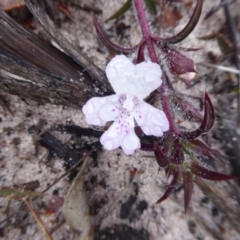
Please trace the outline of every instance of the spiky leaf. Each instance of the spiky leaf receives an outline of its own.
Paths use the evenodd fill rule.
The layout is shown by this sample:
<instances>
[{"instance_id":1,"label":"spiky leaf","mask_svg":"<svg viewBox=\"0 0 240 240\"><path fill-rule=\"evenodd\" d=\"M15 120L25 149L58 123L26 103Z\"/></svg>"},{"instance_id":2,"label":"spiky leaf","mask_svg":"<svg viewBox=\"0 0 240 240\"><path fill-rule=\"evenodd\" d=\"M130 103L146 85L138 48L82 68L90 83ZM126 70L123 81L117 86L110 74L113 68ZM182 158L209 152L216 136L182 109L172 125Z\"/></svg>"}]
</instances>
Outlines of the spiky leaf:
<instances>
[{"instance_id":1,"label":"spiky leaf","mask_svg":"<svg viewBox=\"0 0 240 240\"><path fill-rule=\"evenodd\" d=\"M179 140L175 140L174 143L173 157L171 158L171 162L173 162L175 164L182 164L184 160L184 154L181 148L181 146L179 142Z\"/></svg>"},{"instance_id":2,"label":"spiky leaf","mask_svg":"<svg viewBox=\"0 0 240 240\"><path fill-rule=\"evenodd\" d=\"M212 171L201 166L197 163L194 161L191 166L191 170L195 175L204 179L216 181L220 181L229 180L237 179L237 177L219 173L214 171Z\"/></svg>"},{"instance_id":3,"label":"spiky leaf","mask_svg":"<svg viewBox=\"0 0 240 240\"><path fill-rule=\"evenodd\" d=\"M123 53L127 54L132 53L136 51L138 47L138 45L134 47L130 48L124 48L120 46L117 45L110 40L109 39L107 35L101 27L97 21L96 17L93 14L93 20L96 31L99 37L106 46L110 49L118 53Z\"/></svg>"},{"instance_id":4,"label":"spiky leaf","mask_svg":"<svg viewBox=\"0 0 240 240\"><path fill-rule=\"evenodd\" d=\"M173 178L169 186L162 197L156 202L156 204L160 203L166 199L173 193L176 188L178 184L179 172L179 168L175 168L174 170L173 168Z\"/></svg>"},{"instance_id":5,"label":"spiky leaf","mask_svg":"<svg viewBox=\"0 0 240 240\"><path fill-rule=\"evenodd\" d=\"M188 209L191 199L193 191L193 181L191 173L188 171L184 171L183 174L184 191L184 201L185 213L187 213L187 209Z\"/></svg>"},{"instance_id":6,"label":"spiky leaf","mask_svg":"<svg viewBox=\"0 0 240 240\"><path fill-rule=\"evenodd\" d=\"M206 91L205 94L205 100L204 117L202 122L199 128L194 131L190 132L184 132L182 131L179 136L185 139L192 140L196 138L202 134L208 132L212 127L214 123L215 117L214 109L211 101L209 96Z\"/></svg>"},{"instance_id":7,"label":"spiky leaf","mask_svg":"<svg viewBox=\"0 0 240 240\"><path fill-rule=\"evenodd\" d=\"M183 98L178 96L174 94L175 95L171 95L170 98L172 105L177 111L180 111L184 118L185 118L189 121L196 122L202 122L203 118L203 117L199 110L189 102Z\"/></svg>"},{"instance_id":8,"label":"spiky leaf","mask_svg":"<svg viewBox=\"0 0 240 240\"><path fill-rule=\"evenodd\" d=\"M192 140L188 143L190 143L190 147L194 150L193 151L197 152L209 158L210 159L215 161L216 160L214 156L217 155L219 155L219 153L215 150L210 147L203 142L197 139L193 140Z\"/></svg>"},{"instance_id":9,"label":"spiky leaf","mask_svg":"<svg viewBox=\"0 0 240 240\"><path fill-rule=\"evenodd\" d=\"M170 160L163 152L156 142L154 140L154 152L156 160L158 164L161 168L163 168L169 165L170 161Z\"/></svg>"}]
</instances>

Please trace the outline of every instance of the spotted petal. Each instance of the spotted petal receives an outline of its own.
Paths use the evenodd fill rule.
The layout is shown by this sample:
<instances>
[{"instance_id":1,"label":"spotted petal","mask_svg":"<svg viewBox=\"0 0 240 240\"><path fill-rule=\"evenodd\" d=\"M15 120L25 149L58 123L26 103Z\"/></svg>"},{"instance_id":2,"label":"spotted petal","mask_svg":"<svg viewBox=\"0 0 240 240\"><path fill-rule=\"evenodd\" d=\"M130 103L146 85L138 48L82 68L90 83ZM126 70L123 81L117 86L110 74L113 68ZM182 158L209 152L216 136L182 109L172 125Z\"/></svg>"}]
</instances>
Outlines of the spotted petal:
<instances>
[{"instance_id":1,"label":"spotted petal","mask_svg":"<svg viewBox=\"0 0 240 240\"><path fill-rule=\"evenodd\" d=\"M167 118L164 112L158 109L153 107L147 103L143 101L141 101L139 106L138 107L134 109L133 115L137 123L141 128L143 132L147 135L153 135L159 137L163 136L163 132L170 130L169 129L169 123Z\"/></svg>"},{"instance_id":2,"label":"spotted petal","mask_svg":"<svg viewBox=\"0 0 240 240\"><path fill-rule=\"evenodd\" d=\"M100 141L104 148L108 150L113 150L121 146L124 151L127 155L133 154L135 150L140 148L140 141L138 137L136 135L134 131L134 122L133 117L129 117L124 119L117 119L110 127L101 137Z\"/></svg>"},{"instance_id":3,"label":"spotted petal","mask_svg":"<svg viewBox=\"0 0 240 240\"><path fill-rule=\"evenodd\" d=\"M118 94L123 94L121 93L130 94L136 96L140 99L144 99L153 91L159 87L162 83L161 76L162 76L162 72L159 65L150 61L146 62L142 62L139 64L134 65L128 58L123 55L118 55L112 59L109 63L106 68L106 75L114 90Z\"/></svg>"},{"instance_id":4,"label":"spotted petal","mask_svg":"<svg viewBox=\"0 0 240 240\"><path fill-rule=\"evenodd\" d=\"M112 121L116 119L118 115L118 107L117 109L118 96L116 95L110 95L112 96L102 97L96 97L89 99L85 105L84 105L82 110L85 115L86 122L91 125L104 126L108 121Z\"/></svg>"}]
</instances>

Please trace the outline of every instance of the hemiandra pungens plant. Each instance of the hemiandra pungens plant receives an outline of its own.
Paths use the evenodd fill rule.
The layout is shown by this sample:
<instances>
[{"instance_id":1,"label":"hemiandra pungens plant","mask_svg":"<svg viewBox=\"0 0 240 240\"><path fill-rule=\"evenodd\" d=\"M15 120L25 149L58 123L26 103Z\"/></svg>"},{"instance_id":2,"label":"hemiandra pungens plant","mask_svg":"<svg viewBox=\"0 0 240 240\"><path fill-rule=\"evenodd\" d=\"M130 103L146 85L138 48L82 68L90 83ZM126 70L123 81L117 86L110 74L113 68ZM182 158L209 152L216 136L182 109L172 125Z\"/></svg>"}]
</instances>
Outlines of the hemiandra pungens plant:
<instances>
[{"instance_id":1,"label":"hemiandra pungens plant","mask_svg":"<svg viewBox=\"0 0 240 240\"><path fill-rule=\"evenodd\" d=\"M106 68L106 75L116 94L104 97L95 97L91 99L84 105L83 110L88 124L101 126L105 126L108 121L114 122L101 137L100 141L106 150L112 150L121 146L126 155L133 154L136 149L148 151L153 151L157 162L160 168L165 170L167 176L172 175L172 181L164 194L156 203L160 203L171 195L177 187L182 175L184 190L185 213L190 203L193 190L193 182L205 190L211 190L202 179L213 180L217 181L235 179L236 177L214 172L201 166L198 160L199 156L214 160L218 153L200 139L201 135L209 132L213 125L215 118L214 109L208 94L205 91L204 106L204 117L199 110L181 96L172 85L172 80L177 77L189 85L196 72L194 62L181 52L188 51L193 51L198 49L178 48L172 46L184 39L193 31L200 17L203 0L198 0L192 16L184 29L173 37L167 38L161 38L151 33L145 12L143 0L133 0L142 33L140 44L130 48L125 48L117 45L110 41L93 15L93 20L98 35L108 48L122 54L112 58ZM183 116L186 116L189 121L201 123L196 130L189 132L182 130L176 123L173 113L175 107L181 110ZM153 100L160 100L162 106L161 110L149 104ZM136 52L136 58L131 62L124 54L130 54ZM164 55L165 62L159 59L156 49ZM147 142L145 136L149 136Z\"/></svg>"}]
</instances>

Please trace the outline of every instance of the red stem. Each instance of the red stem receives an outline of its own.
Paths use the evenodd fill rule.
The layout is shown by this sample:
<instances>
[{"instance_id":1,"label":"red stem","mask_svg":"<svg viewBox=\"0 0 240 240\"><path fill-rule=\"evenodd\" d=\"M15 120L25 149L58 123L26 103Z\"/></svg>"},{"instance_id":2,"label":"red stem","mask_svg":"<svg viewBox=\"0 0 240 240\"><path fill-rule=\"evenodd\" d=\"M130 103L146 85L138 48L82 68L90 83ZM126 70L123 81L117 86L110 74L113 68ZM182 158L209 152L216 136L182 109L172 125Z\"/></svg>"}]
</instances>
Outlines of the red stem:
<instances>
[{"instance_id":1,"label":"red stem","mask_svg":"<svg viewBox=\"0 0 240 240\"><path fill-rule=\"evenodd\" d=\"M159 64L158 61L157 55L155 50L154 43L147 19L145 14L143 0L134 0L134 2L137 13L138 18L140 25L142 31L143 39L146 43L149 55L151 61ZM163 110L165 113L168 119L170 127L170 131L176 134L180 133L179 132L178 128L176 126L170 106L170 104L166 96L162 94L160 94ZM165 86L166 81L164 73L163 72L162 81L163 79L163 84L158 88L159 92L164 92L165 88L166 84Z\"/></svg>"}]
</instances>

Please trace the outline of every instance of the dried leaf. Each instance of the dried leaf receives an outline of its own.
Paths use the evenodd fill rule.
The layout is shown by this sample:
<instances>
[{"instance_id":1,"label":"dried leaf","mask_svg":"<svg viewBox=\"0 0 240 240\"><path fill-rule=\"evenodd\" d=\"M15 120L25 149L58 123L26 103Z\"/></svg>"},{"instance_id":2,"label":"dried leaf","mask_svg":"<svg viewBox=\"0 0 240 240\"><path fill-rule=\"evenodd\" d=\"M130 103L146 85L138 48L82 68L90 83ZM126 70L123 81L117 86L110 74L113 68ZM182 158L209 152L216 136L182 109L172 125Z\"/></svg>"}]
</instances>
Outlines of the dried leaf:
<instances>
[{"instance_id":1,"label":"dried leaf","mask_svg":"<svg viewBox=\"0 0 240 240\"><path fill-rule=\"evenodd\" d=\"M1 188L0 191L0 197L17 198L22 199L20 198L33 197L40 196L41 194L42 193L31 191L29 191L17 188Z\"/></svg>"},{"instance_id":2,"label":"dried leaf","mask_svg":"<svg viewBox=\"0 0 240 240\"><path fill-rule=\"evenodd\" d=\"M86 193L82 171L79 171L78 175L77 175L72 184L67 194L63 207L63 214L66 220L66 223L77 233L81 234L78 240L82 239L87 240L92 240L93 238L93 232L90 221L90 215L89 208L86 196ZM86 163L86 161L82 164Z\"/></svg>"},{"instance_id":3,"label":"dried leaf","mask_svg":"<svg viewBox=\"0 0 240 240\"><path fill-rule=\"evenodd\" d=\"M2 9L4 11L10 11L17 8L24 6L25 6L24 0L1 0L0 3L0 9Z\"/></svg>"},{"instance_id":4,"label":"dried leaf","mask_svg":"<svg viewBox=\"0 0 240 240\"><path fill-rule=\"evenodd\" d=\"M177 23L182 17L178 9L174 8L170 6L165 6L164 8L163 17L163 21L162 19L163 25L163 27L166 28L175 26Z\"/></svg>"}]
</instances>

